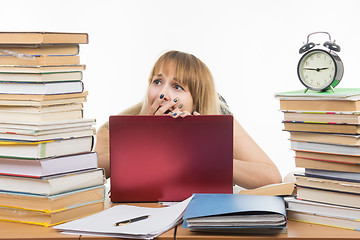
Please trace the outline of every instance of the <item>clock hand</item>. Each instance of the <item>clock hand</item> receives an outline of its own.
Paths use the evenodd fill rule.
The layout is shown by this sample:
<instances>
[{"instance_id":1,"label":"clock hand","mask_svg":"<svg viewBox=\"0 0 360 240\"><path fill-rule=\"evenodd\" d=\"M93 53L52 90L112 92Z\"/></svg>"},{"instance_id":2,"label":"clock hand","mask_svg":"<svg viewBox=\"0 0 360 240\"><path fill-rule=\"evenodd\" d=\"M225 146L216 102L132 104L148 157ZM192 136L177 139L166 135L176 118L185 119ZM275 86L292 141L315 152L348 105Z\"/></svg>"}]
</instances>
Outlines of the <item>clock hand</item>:
<instances>
[{"instance_id":1,"label":"clock hand","mask_svg":"<svg viewBox=\"0 0 360 240\"><path fill-rule=\"evenodd\" d=\"M328 69L328 67L323 67L325 68L303 68L306 70L313 70L319 72L319 71Z\"/></svg>"}]
</instances>

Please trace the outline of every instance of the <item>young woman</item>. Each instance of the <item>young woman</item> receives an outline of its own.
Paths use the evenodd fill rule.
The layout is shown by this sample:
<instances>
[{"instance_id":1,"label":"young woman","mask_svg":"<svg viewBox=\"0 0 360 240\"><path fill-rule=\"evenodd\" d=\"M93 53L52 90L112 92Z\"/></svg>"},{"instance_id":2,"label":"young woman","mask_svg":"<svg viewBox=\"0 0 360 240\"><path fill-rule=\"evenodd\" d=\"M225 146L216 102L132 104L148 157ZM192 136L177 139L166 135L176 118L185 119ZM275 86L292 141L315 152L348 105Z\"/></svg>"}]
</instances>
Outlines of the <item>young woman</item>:
<instances>
[{"instance_id":1,"label":"young woman","mask_svg":"<svg viewBox=\"0 0 360 240\"><path fill-rule=\"evenodd\" d=\"M144 101L125 111L120 114L127 115L168 115L175 118L180 117L185 117L189 115L201 115L231 114L223 98L216 93L213 77L206 65L201 60L190 54L177 51L169 51L164 54L158 59L153 68L149 77L147 94ZM281 176L276 166L263 151L246 132L234 118L233 175L234 183L244 188L251 189L269 184L281 182ZM110 173L109 146L109 135L108 122L99 129L97 136L97 143L95 149L97 151L99 159L99 166L105 169L107 178Z\"/></svg>"}]
</instances>

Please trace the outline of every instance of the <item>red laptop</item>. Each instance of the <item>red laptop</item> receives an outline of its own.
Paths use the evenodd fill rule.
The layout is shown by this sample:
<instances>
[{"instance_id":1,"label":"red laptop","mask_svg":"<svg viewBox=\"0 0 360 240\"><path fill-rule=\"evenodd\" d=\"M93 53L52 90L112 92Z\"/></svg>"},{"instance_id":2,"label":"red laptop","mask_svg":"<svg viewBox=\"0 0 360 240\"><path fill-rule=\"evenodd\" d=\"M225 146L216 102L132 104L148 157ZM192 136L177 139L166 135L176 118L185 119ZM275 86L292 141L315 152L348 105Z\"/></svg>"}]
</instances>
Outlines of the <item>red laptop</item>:
<instances>
[{"instance_id":1,"label":"red laptop","mask_svg":"<svg viewBox=\"0 0 360 240\"><path fill-rule=\"evenodd\" d=\"M109 117L110 129L110 155L111 177L111 202L144 202L167 201L181 201L189 197L194 193L232 193L233 189L233 117L229 115L212 115L190 116L175 119L169 116L123 116L118 115Z\"/></svg>"}]
</instances>

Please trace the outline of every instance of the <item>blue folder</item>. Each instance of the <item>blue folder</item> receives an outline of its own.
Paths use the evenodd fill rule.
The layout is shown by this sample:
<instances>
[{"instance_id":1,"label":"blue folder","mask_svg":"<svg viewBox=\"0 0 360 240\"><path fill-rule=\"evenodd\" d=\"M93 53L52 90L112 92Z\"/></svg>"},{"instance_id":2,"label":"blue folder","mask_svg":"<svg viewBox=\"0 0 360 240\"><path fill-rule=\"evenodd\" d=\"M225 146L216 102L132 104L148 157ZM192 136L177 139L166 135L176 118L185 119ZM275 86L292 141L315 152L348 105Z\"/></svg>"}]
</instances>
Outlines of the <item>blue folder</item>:
<instances>
[{"instance_id":1,"label":"blue folder","mask_svg":"<svg viewBox=\"0 0 360 240\"><path fill-rule=\"evenodd\" d=\"M273 213L282 215L286 219L285 203L282 197L274 196L268 196L233 194L194 194L194 195L185 212L183 219L183 228L188 228L187 219L193 218L215 216L219 215L234 214L266 214ZM286 228L286 221L285 224L273 227L263 226L265 228ZM259 226L255 227L259 229ZM241 228L240 226L235 228Z\"/></svg>"}]
</instances>

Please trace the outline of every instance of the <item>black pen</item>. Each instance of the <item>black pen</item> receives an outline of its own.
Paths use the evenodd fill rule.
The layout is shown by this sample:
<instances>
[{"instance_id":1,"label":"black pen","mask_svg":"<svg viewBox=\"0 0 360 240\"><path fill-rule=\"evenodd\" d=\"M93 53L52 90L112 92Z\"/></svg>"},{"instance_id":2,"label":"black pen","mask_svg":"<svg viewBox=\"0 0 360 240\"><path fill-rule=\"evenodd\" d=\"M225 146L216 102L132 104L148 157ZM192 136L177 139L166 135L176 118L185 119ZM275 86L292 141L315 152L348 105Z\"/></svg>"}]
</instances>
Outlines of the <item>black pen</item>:
<instances>
[{"instance_id":1,"label":"black pen","mask_svg":"<svg viewBox=\"0 0 360 240\"><path fill-rule=\"evenodd\" d=\"M131 223L136 222L143 220L144 220L150 217L150 215L143 215L145 216L141 216L134 218L122 221L115 223L114 226L119 226L126 225Z\"/></svg>"}]
</instances>

